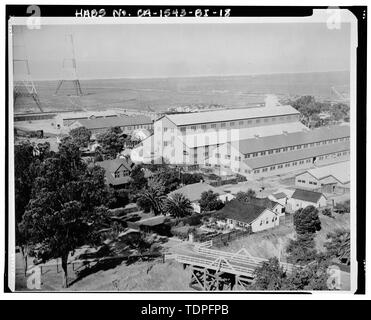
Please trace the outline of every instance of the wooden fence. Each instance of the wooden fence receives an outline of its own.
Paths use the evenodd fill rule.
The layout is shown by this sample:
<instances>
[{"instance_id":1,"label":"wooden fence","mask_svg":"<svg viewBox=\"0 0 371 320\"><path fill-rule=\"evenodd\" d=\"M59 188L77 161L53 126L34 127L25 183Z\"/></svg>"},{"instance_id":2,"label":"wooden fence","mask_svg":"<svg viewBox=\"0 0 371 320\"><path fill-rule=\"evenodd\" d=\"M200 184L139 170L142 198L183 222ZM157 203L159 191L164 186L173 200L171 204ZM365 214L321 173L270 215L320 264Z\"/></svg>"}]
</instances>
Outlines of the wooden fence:
<instances>
[{"instance_id":1,"label":"wooden fence","mask_svg":"<svg viewBox=\"0 0 371 320\"><path fill-rule=\"evenodd\" d=\"M195 240L204 243L209 241L212 240L213 247L214 246L219 247L228 245L228 243L239 238L249 235L252 233L251 228L250 228L246 230L236 230L228 233L215 235L207 235L203 237L196 237Z\"/></svg>"}]
</instances>

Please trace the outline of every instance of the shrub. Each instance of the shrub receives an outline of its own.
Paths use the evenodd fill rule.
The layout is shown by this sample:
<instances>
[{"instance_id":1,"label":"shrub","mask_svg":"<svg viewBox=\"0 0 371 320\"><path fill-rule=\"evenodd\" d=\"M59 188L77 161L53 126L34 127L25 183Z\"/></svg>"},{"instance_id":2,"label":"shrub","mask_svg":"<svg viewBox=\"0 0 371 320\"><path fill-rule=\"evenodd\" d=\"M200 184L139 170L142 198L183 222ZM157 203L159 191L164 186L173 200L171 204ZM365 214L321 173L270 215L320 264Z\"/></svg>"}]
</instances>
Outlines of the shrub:
<instances>
[{"instance_id":1,"label":"shrub","mask_svg":"<svg viewBox=\"0 0 371 320\"><path fill-rule=\"evenodd\" d=\"M210 211L217 210L221 209L224 205L222 201L219 199L218 198L218 194L213 192L212 190L208 190L210 191L206 191L201 194L201 198L199 202L202 211Z\"/></svg>"},{"instance_id":2,"label":"shrub","mask_svg":"<svg viewBox=\"0 0 371 320\"><path fill-rule=\"evenodd\" d=\"M328 208L327 208L323 210L322 209L322 214L329 217L334 218L333 213L332 215L332 210Z\"/></svg>"},{"instance_id":3,"label":"shrub","mask_svg":"<svg viewBox=\"0 0 371 320\"><path fill-rule=\"evenodd\" d=\"M334 208L337 213L341 214L345 213L349 213L350 211L350 200L348 200L346 201L341 203L337 203Z\"/></svg>"},{"instance_id":4,"label":"shrub","mask_svg":"<svg viewBox=\"0 0 371 320\"><path fill-rule=\"evenodd\" d=\"M193 226L197 226L201 224L202 222L202 216L199 214L195 214L185 218L182 220L185 225Z\"/></svg>"},{"instance_id":5,"label":"shrub","mask_svg":"<svg viewBox=\"0 0 371 320\"><path fill-rule=\"evenodd\" d=\"M193 230L194 229L188 226L183 226L181 227L175 227L171 228L171 233L172 235L177 237L182 240L188 240L189 233L190 234Z\"/></svg>"},{"instance_id":6,"label":"shrub","mask_svg":"<svg viewBox=\"0 0 371 320\"><path fill-rule=\"evenodd\" d=\"M236 181L239 182L243 182L247 181L247 178L245 176L238 174L236 176Z\"/></svg>"}]
</instances>

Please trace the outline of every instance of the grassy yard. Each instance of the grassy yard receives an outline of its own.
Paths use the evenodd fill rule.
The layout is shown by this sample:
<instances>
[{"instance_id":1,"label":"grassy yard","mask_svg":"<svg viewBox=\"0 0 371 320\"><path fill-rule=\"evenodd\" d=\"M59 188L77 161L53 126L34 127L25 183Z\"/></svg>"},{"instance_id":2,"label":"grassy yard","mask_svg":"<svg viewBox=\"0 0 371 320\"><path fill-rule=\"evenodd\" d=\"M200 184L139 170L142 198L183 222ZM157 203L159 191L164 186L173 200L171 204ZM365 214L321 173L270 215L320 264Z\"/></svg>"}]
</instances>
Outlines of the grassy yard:
<instances>
[{"instance_id":1,"label":"grassy yard","mask_svg":"<svg viewBox=\"0 0 371 320\"><path fill-rule=\"evenodd\" d=\"M123 262L114 261L93 265L89 268L81 268L74 271L71 265L68 266L70 288L62 289L62 274L60 266L43 267L42 276L41 291L161 291L180 290L182 291L191 290L188 285L190 278L189 270L183 270L182 265L173 261L167 261L164 263L159 259L147 262L137 262L130 264ZM24 275L20 269L16 276L16 291L28 291Z\"/></svg>"}]
</instances>

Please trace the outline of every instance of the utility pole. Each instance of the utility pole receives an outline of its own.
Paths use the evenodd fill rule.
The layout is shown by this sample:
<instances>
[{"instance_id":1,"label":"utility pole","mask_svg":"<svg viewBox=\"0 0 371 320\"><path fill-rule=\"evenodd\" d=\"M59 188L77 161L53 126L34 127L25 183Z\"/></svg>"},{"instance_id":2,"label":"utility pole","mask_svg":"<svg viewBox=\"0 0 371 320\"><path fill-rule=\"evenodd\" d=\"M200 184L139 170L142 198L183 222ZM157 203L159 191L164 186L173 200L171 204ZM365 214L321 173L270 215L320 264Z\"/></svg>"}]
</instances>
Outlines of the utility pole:
<instances>
[{"instance_id":1,"label":"utility pole","mask_svg":"<svg viewBox=\"0 0 371 320\"><path fill-rule=\"evenodd\" d=\"M24 37L22 30L22 26L12 26L13 30L13 78L14 92L13 90L14 98L14 107L19 97L30 97L34 102L40 111L44 112L39 99L38 94L33 81L30 70L26 47Z\"/></svg>"},{"instance_id":2,"label":"utility pole","mask_svg":"<svg viewBox=\"0 0 371 320\"><path fill-rule=\"evenodd\" d=\"M80 82L77 75L77 67L74 48L73 35L68 33L65 37L66 50L66 54L63 60L62 65L62 74L61 79L58 83L55 93L57 95L61 88L64 83L71 83L77 97L83 95L81 87Z\"/></svg>"}]
</instances>

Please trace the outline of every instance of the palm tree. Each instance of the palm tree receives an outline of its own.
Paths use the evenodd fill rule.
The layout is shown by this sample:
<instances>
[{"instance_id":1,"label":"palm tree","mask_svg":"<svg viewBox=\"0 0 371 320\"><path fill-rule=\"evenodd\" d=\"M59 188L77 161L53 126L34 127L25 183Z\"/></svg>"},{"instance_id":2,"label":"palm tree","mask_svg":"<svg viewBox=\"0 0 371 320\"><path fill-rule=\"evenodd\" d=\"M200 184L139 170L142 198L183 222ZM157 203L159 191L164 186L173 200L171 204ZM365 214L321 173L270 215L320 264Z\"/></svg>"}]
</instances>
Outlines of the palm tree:
<instances>
[{"instance_id":1,"label":"palm tree","mask_svg":"<svg viewBox=\"0 0 371 320\"><path fill-rule=\"evenodd\" d=\"M180 193L174 193L172 196L165 200L164 207L164 211L171 215L172 216L178 219L192 214L193 212L193 207L190 200Z\"/></svg>"},{"instance_id":2,"label":"palm tree","mask_svg":"<svg viewBox=\"0 0 371 320\"><path fill-rule=\"evenodd\" d=\"M165 198L163 183L160 179L156 178L153 178L148 181L148 185L146 189L144 189L139 197L139 202L145 204L145 206L148 206L151 211L154 215L159 215L163 210L163 206Z\"/></svg>"}]
</instances>

